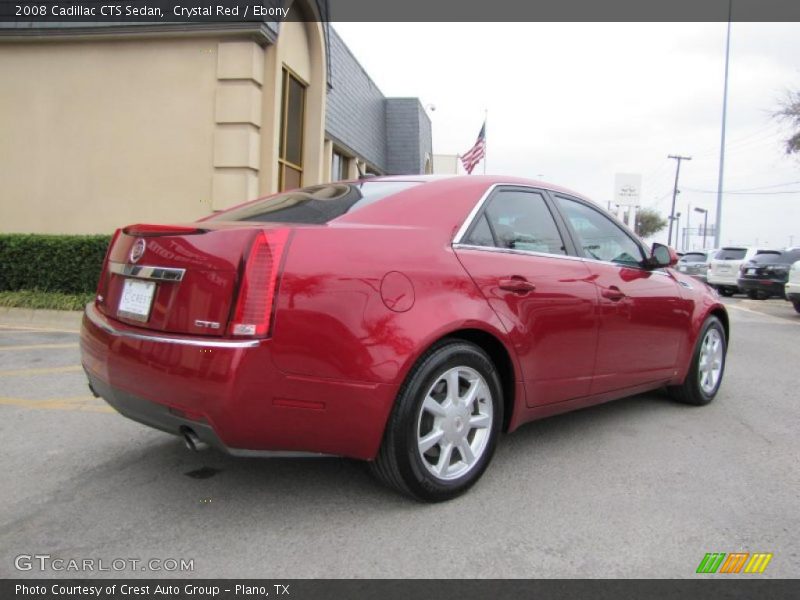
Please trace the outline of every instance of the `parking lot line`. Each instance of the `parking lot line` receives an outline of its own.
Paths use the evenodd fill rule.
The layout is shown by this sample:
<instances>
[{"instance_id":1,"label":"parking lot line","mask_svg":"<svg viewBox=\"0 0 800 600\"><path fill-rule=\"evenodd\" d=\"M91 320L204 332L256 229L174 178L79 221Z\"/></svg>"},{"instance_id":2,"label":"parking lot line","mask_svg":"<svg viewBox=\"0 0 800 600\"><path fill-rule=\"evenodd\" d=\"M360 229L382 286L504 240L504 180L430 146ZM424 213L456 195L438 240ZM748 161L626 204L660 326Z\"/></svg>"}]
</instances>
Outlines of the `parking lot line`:
<instances>
[{"instance_id":1,"label":"parking lot line","mask_svg":"<svg viewBox=\"0 0 800 600\"><path fill-rule=\"evenodd\" d=\"M81 365L75 365L73 366L42 368L18 369L14 370L0 371L0 377L23 376L32 376L44 374L56 373L77 372L82 370Z\"/></svg>"},{"instance_id":2,"label":"parking lot line","mask_svg":"<svg viewBox=\"0 0 800 600\"><path fill-rule=\"evenodd\" d=\"M91 396L86 396L38 400L29 400L17 398L4 397L0 397L0 405L14 406L31 409L58 410L109 413L115 412L114 409Z\"/></svg>"},{"instance_id":3,"label":"parking lot line","mask_svg":"<svg viewBox=\"0 0 800 600\"><path fill-rule=\"evenodd\" d=\"M763 317L769 320L783 324L788 323L795 325L800 325L800 322L780 317L774 315L735 304L729 303L725 303L726 308L732 308L734 309Z\"/></svg>"},{"instance_id":4,"label":"parking lot line","mask_svg":"<svg viewBox=\"0 0 800 600\"><path fill-rule=\"evenodd\" d=\"M77 348L79 343L72 342L74 343L62 343L44 344L22 345L14 345L0 346L0 351L7 350L28 350L51 349Z\"/></svg>"},{"instance_id":5,"label":"parking lot line","mask_svg":"<svg viewBox=\"0 0 800 600\"><path fill-rule=\"evenodd\" d=\"M7 324L0 324L0 330L5 331L11 331L20 333L25 332L29 332L34 333L39 332L43 333L50 332L66 333L75 334L80 334L79 330L55 328L39 327L32 327Z\"/></svg>"}]
</instances>

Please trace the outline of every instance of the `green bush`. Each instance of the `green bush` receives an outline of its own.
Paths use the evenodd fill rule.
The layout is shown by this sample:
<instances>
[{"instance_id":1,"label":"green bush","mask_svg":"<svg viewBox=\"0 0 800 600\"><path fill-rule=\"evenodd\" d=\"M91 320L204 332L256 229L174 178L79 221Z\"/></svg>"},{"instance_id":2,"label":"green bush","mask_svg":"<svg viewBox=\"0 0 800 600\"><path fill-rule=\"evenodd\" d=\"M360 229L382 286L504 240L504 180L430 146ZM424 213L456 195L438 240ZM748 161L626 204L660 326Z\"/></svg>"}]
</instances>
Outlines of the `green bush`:
<instances>
[{"instance_id":1,"label":"green bush","mask_svg":"<svg viewBox=\"0 0 800 600\"><path fill-rule=\"evenodd\" d=\"M95 292L103 261L110 239L108 235L54 235L32 234L0 234L0 291L33 290L66 294L85 294Z\"/></svg>"}]
</instances>

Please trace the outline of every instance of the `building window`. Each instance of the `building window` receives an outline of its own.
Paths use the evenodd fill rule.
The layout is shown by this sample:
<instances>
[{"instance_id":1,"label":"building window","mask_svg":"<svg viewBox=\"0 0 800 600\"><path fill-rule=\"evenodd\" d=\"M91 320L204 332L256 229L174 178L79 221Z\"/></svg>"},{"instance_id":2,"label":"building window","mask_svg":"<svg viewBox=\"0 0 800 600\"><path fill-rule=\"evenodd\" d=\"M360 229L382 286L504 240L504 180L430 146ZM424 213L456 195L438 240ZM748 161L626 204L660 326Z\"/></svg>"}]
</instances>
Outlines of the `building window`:
<instances>
[{"instance_id":1,"label":"building window","mask_svg":"<svg viewBox=\"0 0 800 600\"><path fill-rule=\"evenodd\" d=\"M349 175L349 158L335 150L334 150L332 155L331 176L332 181L339 181L348 179Z\"/></svg>"},{"instance_id":2,"label":"building window","mask_svg":"<svg viewBox=\"0 0 800 600\"><path fill-rule=\"evenodd\" d=\"M303 163L303 125L304 119L306 86L293 74L287 69L283 67L282 76L282 99L279 156L279 191L301 187L302 183Z\"/></svg>"}]
</instances>

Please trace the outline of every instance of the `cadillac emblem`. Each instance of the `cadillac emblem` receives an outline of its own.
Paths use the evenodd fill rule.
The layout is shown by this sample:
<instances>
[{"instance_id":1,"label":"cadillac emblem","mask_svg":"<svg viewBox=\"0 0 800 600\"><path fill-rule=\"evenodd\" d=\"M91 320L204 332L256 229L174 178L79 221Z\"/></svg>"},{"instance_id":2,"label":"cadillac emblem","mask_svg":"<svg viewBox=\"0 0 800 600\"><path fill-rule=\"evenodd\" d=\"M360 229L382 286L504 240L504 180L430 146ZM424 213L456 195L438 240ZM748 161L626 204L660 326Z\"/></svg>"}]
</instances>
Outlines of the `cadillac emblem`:
<instances>
[{"instance_id":1,"label":"cadillac emblem","mask_svg":"<svg viewBox=\"0 0 800 600\"><path fill-rule=\"evenodd\" d=\"M146 247L146 243L144 239L138 238L134 243L131 249L129 257L132 263L136 263L143 255Z\"/></svg>"}]
</instances>

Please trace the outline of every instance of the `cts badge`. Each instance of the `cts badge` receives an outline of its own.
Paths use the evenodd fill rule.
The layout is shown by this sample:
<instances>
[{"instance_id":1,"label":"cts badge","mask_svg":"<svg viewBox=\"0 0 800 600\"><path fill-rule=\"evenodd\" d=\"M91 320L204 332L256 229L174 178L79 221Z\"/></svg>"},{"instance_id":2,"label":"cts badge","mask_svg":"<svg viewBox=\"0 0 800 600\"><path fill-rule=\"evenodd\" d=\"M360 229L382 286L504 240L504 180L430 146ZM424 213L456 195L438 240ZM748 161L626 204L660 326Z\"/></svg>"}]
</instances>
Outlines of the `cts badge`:
<instances>
[{"instance_id":1,"label":"cts badge","mask_svg":"<svg viewBox=\"0 0 800 600\"><path fill-rule=\"evenodd\" d=\"M144 239L138 238L134 243L131 249L129 257L132 263L136 263L143 255L145 251L146 247L146 243Z\"/></svg>"}]
</instances>

